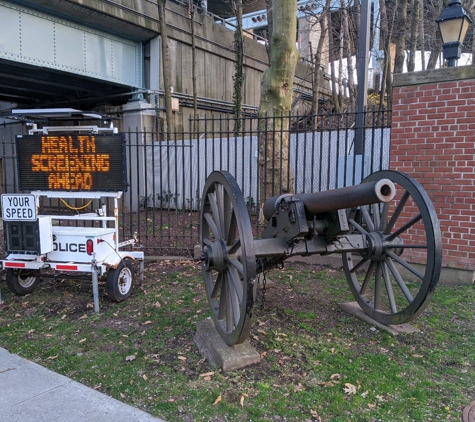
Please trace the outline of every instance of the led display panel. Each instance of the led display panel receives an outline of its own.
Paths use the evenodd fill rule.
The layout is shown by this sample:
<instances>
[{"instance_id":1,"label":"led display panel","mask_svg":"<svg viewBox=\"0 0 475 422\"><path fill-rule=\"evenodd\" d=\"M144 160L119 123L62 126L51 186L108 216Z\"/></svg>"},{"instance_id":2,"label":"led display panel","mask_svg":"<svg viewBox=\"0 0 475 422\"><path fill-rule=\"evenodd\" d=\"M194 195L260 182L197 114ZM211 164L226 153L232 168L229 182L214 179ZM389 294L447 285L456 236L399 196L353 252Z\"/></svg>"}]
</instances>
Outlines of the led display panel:
<instances>
[{"instance_id":1,"label":"led display panel","mask_svg":"<svg viewBox=\"0 0 475 422\"><path fill-rule=\"evenodd\" d=\"M123 134L88 134L52 133L54 134L21 135L16 138L20 190L84 191L125 191L127 186L126 177L125 143Z\"/></svg>"}]
</instances>

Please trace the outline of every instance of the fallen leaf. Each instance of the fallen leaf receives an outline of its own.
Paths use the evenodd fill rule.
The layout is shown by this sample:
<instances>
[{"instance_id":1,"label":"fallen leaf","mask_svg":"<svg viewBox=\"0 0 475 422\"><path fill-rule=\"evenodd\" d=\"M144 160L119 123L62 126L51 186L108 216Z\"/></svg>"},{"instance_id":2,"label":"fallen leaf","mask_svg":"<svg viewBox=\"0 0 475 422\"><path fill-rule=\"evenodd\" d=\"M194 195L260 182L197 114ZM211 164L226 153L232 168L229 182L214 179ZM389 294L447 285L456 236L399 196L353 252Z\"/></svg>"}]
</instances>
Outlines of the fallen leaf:
<instances>
[{"instance_id":1,"label":"fallen leaf","mask_svg":"<svg viewBox=\"0 0 475 422\"><path fill-rule=\"evenodd\" d=\"M86 341L86 338L82 338L84 339L79 340L79 343L82 343Z\"/></svg>"},{"instance_id":2,"label":"fallen leaf","mask_svg":"<svg viewBox=\"0 0 475 422\"><path fill-rule=\"evenodd\" d=\"M127 361L132 361L136 359L136 356L135 355L132 355L128 356L124 359Z\"/></svg>"},{"instance_id":3,"label":"fallen leaf","mask_svg":"<svg viewBox=\"0 0 475 422\"><path fill-rule=\"evenodd\" d=\"M78 319L78 320L82 320L87 318L87 314L85 314Z\"/></svg>"},{"instance_id":4,"label":"fallen leaf","mask_svg":"<svg viewBox=\"0 0 475 422\"><path fill-rule=\"evenodd\" d=\"M185 361L188 359L184 356L179 355L178 358L180 360Z\"/></svg>"},{"instance_id":5,"label":"fallen leaf","mask_svg":"<svg viewBox=\"0 0 475 422\"><path fill-rule=\"evenodd\" d=\"M348 394L356 394L357 390L355 385L349 383L345 383L345 388L343 388L344 392Z\"/></svg>"},{"instance_id":6,"label":"fallen leaf","mask_svg":"<svg viewBox=\"0 0 475 422\"><path fill-rule=\"evenodd\" d=\"M319 422L321 422L321 419L317 412L313 410L310 410L310 412L312 416L312 418L318 421Z\"/></svg>"},{"instance_id":7,"label":"fallen leaf","mask_svg":"<svg viewBox=\"0 0 475 422\"><path fill-rule=\"evenodd\" d=\"M201 374L198 376L203 377L210 377L214 375L216 373L214 372L209 372Z\"/></svg>"},{"instance_id":8,"label":"fallen leaf","mask_svg":"<svg viewBox=\"0 0 475 422\"><path fill-rule=\"evenodd\" d=\"M176 400L174 398L170 398L169 397L168 402L173 402Z\"/></svg>"},{"instance_id":9,"label":"fallen leaf","mask_svg":"<svg viewBox=\"0 0 475 422\"><path fill-rule=\"evenodd\" d=\"M258 329L257 332L264 335L267 335L267 332L261 329Z\"/></svg>"},{"instance_id":10,"label":"fallen leaf","mask_svg":"<svg viewBox=\"0 0 475 422\"><path fill-rule=\"evenodd\" d=\"M372 409L376 407L376 403L372 404L368 404L368 408Z\"/></svg>"},{"instance_id":11,"label":"fallen leaf","mask_svg":"<svg viewBox=\"0 0 475 422\"><path fill-rule=\"evenodd\" d=\"M144 325L147 325L152 323L153 322L149 320L145 322L144 321Z\"/></svg>"},{"instance_id":12,"label":"fallen leaf","mask_svg":"<svg viewBox=\"0 0 475 422\"><path fill-rule=\"evenodd\" d=\"M216 399L213 404L213 406L217 405L222 399L221 395L219 395Z\"/></svg>"},{"instance_id":13,"label":"fallen leaf","mask_svg":"<svg viewBox=\"0 0 475 422\"><path fill-rule=\"evenodd\" d=\"M240 406L243 407L244 405L244 395L242 395L240 401Z\"/></svg>"},{"instance_id":14,"label":"fallen leaf","mask_svg":"<svg viewBox=\"0 0 475 422\"><path fill-rule=\"evenodd\" d=\"M369 391L366 391L364 392L360 395L364 398L366 398L369 393Z\"/></svg>"},{"instance_id":15,"label":"fallen leaf","mask_svg":"<svg viewBox=\"0 0 475 422\"><path fill-rule=\"evenodd\" d=\"M318 385L326 387L333 387L335 384L333 382L329 381L330 382L322 382L318 383Z\"/></svg>"},{"instance_id":16,"label":"fallen leaf","mask_svg":"<svg viewBox=\"0 0 475 422\"><path fill-rule=\"evenodd\" d=\"M142 377L146 382L148 379L148 378L144 373Z\"/></svg>"},{"instance_id":17,"label":"fallen leaf","mask_svg":"<svg viewBox=\"0 0 475 422\"><path fill-rule=\"evenodd\" d=\"M122 393L120 393L120 397L124 399L125 398L127 398L125 397L127 396Z\"/></svg>"},{"instance_id":18,"label":"fallen leaf","mask_svg":"<svg viewBox=\"0 0 475 422\"><path fill-rule=\"evenodd\" d=\"M336 374L332 374L330 377L331 380L340 379L341 377L342 376L338 373L334 373Z\"/></svg>"},{"instance_id":19,"label":"fallen leaf","mask_svg":"<svg viewBox=\"0 0 475 422\"><path fill-rule=\"evenodd\" d=\"M46 359L53 360L57 359L59 355L53 355L55 356L50 356Z\"/></svg>"}]
</instances>

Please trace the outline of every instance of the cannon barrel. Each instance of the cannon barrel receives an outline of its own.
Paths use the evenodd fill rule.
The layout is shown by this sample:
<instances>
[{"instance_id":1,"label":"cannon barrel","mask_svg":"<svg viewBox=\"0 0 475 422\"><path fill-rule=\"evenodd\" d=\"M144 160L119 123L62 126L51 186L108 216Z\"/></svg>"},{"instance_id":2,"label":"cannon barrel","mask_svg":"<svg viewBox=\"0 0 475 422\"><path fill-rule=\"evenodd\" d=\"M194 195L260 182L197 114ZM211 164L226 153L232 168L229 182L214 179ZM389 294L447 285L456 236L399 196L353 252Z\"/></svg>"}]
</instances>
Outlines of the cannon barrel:
<instances>
[{"instance_id":1,"label":"cannon barrel","mask_svg":"<svg viewBox=\"0 0 475 422\"><path fill-rule=\"evenodd\" d=\"M302 201L304 205L307 217L311 217L318 214L366 205L382 202L388 202L392 200L395 195L395 187L392 181L388 179L380 179L380 180L321 192L305 194L287 195L275 196L266 200L263 207L263 212L267 221L271 218L278 203L284 196L291 196Z\"/></svg>"}]
</instances>

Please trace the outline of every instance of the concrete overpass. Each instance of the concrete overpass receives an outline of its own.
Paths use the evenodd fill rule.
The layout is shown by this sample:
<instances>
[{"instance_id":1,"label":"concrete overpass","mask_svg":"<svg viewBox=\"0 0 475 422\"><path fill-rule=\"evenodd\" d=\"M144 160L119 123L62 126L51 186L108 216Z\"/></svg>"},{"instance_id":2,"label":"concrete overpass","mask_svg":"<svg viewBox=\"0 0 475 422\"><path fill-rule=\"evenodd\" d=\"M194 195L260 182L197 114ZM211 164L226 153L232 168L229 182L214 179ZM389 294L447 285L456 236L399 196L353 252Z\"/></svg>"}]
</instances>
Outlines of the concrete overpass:
<instances>
[{"instance_id":1,"label":"concrete overpass","mask_svg":"<svg viewBox=\"0 0 475 422\"><path fill-rule=\"evenodd\" d=\"M95 108L116 108L128 104L135 94L142 93L146 104L140 107L146 109L148 103L155 113L156 100L163 109L161 71L160 35L157 4L151 1L109 0L0 0L0 23L2 30L0 37L0 98L2 109L16 107L71 107L85 110ZM197 63L197 79L199 107L202 111L225 111L232 109L232 78L234 71L233 32L218 23L211 17L197 14L195 24ZM188 117L192 95L191 66L191 23L186 7L167 1L167 22L174 94L179 108L175 113ZM265 47L251 39L245 39L244 62L246 77L243 96L245 107L254 111L259 102L261 74L269 66ZM296 91L309 94L311 85L311 71L304 65L298 65L296 77Z\"/></svg>"}]
</instances>

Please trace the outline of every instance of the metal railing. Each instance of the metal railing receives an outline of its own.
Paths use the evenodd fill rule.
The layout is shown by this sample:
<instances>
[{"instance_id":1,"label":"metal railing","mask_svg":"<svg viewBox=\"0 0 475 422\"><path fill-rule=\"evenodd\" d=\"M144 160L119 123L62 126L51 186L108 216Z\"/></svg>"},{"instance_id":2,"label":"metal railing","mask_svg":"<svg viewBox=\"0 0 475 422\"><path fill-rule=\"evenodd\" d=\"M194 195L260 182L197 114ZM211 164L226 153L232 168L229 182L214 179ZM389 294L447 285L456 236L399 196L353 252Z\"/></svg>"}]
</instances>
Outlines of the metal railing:
<instances>
[{"instance_id":1,"label":"metal railing","mask_svg":"<svg viewBox=\"0 0 475 422\"><path fill-rule=\"evenodd\" d=\"M119 232L122 240L137 235L146 256L164 255L193 256L193 248L198 243L199 213L202 191L207 177L213 170L227 170L234 176L240 186L256 232L260 230L257 214L262 202L270 193L261 191L261 176L271 169L276 178L270 182L273 192L279 192L287 182L278 176L283 165L292 175L294 193L316 192L359 183L369 174L389 167L390 132L387 112L367 111L366 115L362 155L354 155L355 113L308 116L252 117L239 119L226 115L189 120L187 130L168 134L145 130L130 130L125 134L128 188L121 199L119 207ZM17 192L16 159L15 140L3 140L2 145L3 193ZM279 152L276 141L281 136L288 140ZM90 209L100 208L100 204L91 203ZM271 143L262 149L262 142ZM270 155L262 158L263 151Z\"/></svg>"}]
</instances>

